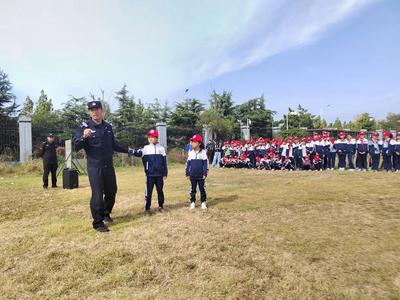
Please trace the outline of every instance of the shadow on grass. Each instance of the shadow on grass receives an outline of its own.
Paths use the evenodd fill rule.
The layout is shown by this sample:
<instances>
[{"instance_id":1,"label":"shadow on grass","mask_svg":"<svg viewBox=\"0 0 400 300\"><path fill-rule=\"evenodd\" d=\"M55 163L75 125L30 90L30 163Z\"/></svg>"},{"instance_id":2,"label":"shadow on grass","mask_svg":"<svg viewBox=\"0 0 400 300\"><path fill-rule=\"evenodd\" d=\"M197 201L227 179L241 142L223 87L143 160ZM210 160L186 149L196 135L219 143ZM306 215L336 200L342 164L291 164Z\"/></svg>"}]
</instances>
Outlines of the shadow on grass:
<instances>
[{"instance_id":1,"label":"shadow on grass","mask_svg":"<svg viewBox=\"0 0 400 300\"><path fill-rule=\"evenodd\" d=\"M145 215L143 211L141 211L137 213L129 213L125 215L119 216L115 216L114 219L115 223L113 224L118 224L122 223L129 222L139 219L139 218L148 217L147 215ZM208 207L211 207L216 205L220 203L229 203L234 201L238 199L238 195L234 194L236 195L228 195L224 197L211 198L207 199ZM165 212L163 213L166 213L186 207L189 207L190 202L186 201L182 201L184 202L180 202L171 204L165 206ZM151 217L151 215L155 215L159 213L158 210L153 208L150 214Z\"/></svg>"},{"instance_id":2,"label":"shadow on grass","mask_svg":"<svg viewBox=\"0 0 400 300\"><path fill-rule=\"evenodd\" d=\"M208 207L211 207L221 203L229 203L234 201L238 199L239 198L238 195L234 194L235 195L228 195L224 197L210 198L209 199L207 202L208 202Z\"/></svg>"}]
</instances>

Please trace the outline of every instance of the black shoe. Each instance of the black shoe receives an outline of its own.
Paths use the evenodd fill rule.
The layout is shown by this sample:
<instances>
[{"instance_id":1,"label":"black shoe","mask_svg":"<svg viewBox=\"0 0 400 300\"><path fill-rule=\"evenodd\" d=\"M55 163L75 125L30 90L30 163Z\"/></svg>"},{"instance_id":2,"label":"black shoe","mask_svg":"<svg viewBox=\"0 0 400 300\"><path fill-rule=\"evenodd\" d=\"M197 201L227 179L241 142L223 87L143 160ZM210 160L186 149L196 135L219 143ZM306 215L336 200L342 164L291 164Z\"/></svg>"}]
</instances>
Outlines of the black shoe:
<instances>
[{"instance_id":1,"label":"black shoe","mask_svg":"<svg viewBox=\"0 0 400 300\"><path fill-rule=\"evenodd\" d=\"M108 227L104 224L100 225L99 225L94 228L96 231L101 232L108 232L110 231Z\"/></svg>"},{"instance_id":2,"label":"black shoe","mask_svg":"<svg viewBox=\"0 0 400 300\"><path fill-rule=\"evenodd\" d=\"M110 215L106 215L104 218L104 222L106 223L110 223L114 222Z\"/></svg>"},{"instance_id":3,"label":"black shoe","mask_svg":"<svg viewBox=\"0 0 400 300\"><path fill-rule=\"evenodd\" d=\"M58 186L56 185L52 185L52 188L58 188Z\"/></svg>"},{"instance_id":4,"label":"black shoe","mask_svg":"<svg viewBox=\"0 0 400 300\"><path fill-rule=\"evenodd\" d=\"M48 189L48 186L44 185L43 184L43 189Z\"/></svg>"},{"instance_id":5,"label":"black shoe","mask_svg":"<svg viewBox=\"0 0 400 300\"><path fill-rule=\"evenodd\" d=\"M158 208L159 212L165 212L165 211L164 207L160 207Z\"/></svg>"}]
</instances>

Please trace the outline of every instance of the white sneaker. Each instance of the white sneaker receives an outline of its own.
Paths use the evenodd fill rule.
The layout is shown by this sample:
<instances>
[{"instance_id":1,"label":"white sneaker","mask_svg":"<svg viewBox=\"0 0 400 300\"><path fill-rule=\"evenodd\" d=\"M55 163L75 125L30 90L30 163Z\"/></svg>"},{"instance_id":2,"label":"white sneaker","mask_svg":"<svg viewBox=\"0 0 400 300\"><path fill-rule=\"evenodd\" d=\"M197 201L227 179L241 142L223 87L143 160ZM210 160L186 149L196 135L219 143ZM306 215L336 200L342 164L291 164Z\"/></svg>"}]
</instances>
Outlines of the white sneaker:
<instances>
[{"instance_id":1,"label":"white sneaker","mask_svg":"<svg viewBox=\"0 0 400 300\"><path fill-rule=\"evenodd\" d=\"M195 202L191 202L190 207L190 209L195 209Z\"/></svg>"},{"instance_id":2,"label":"white sneaker","mask_svg":"<svg viewBox=\"0 0 400 300\"><path fill-rule=\"evenodd\" d=\"M201 209L207 209L207 205L206 202L202 202L201 205Z\"/></svg>"}]
</instances>

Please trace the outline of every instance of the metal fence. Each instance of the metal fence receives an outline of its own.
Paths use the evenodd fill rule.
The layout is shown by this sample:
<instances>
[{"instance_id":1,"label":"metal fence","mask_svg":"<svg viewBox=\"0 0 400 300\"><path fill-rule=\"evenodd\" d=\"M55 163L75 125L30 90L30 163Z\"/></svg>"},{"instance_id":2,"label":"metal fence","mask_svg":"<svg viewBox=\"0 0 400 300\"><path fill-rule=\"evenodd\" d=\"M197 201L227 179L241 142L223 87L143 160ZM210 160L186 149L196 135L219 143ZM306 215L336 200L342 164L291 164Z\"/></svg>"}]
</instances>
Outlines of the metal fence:
<instances>
[{"instance_id":1,"label":"metal fence","mask_svg":"<svg viewBox=\"0 0 400 300\"><path fill-rule=\"evenodd\" d=\"M3 155L11 157L16 160L19 156L19 131L18 120L19 119L0 115L0 155Z\"/></svg>"}]
</instances>

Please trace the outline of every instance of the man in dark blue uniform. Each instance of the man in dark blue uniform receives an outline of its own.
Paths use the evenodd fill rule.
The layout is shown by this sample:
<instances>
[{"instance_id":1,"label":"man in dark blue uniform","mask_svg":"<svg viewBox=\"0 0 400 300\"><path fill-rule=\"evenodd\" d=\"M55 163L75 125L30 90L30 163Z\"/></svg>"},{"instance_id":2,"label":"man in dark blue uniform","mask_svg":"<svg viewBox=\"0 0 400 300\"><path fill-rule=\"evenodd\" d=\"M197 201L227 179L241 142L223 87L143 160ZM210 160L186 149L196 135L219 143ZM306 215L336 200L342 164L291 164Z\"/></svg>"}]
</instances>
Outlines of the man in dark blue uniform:
<instances>
[{"instance_id":1,"label":"man in dark blue uniform","mask_svg":"<svg viewBox=\"0 0 400 300\"><path fill-rule=\"evenodd\" d=\"M57 144L56 144L54 135L51 133L49 133L46 142L43 142L40 155L43 159L43 171L44 169L43 178L43 188L48 189L48 179L49 171L51 174L52 187L57 188L57 172L58 164L56 152Z\"/></svg>"},{"instance_id":2,"label":"man in dark blue uniform","mask_svg":"<svg viewBox=\"0 0 400 300\"><path fill-rule=\"evenodd\" d=\"M91 186L92 194L90 202L90 206L93 219L93 225L94 229L100 232L105 232L110 231L104 222L109 223L113 221L110 215L114 206L117 189L116 179L112 156L114 151L124 153L128 153L128 147L118 144L115 139L111 125L103 120L103 113L101 101L92 101L88 103L88 107L90 114L90 119L80 125L73 140L76 151L84 148L87 156L87 165L89 181Z\"/></svg>"}]
</instances>

